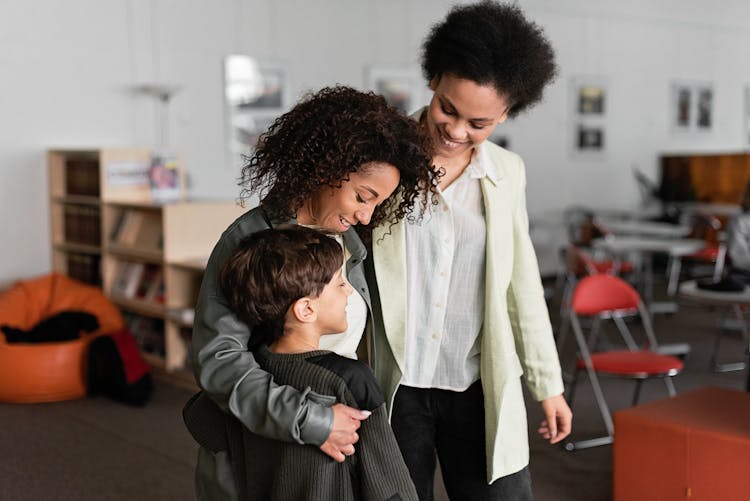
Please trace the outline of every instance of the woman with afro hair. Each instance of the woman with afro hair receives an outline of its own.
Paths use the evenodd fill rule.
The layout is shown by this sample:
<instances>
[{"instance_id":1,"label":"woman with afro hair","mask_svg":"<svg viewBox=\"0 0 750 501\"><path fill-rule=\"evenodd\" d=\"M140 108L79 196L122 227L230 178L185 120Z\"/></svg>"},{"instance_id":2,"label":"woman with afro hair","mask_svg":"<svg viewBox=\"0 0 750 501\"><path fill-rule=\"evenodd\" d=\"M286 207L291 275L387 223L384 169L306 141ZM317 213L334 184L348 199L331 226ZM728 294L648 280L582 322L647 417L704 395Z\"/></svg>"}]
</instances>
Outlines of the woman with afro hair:
<instances>
[{"instance_id":1,"label":"woman with afro hair","mask_svg":"<svg viewBox=\"0 0 750 501\"><path fill-rule=\"evenodd\" d=\"M370 297L364 277L365 246L355 230L355 226L392 225L402 220L416 221L436 194L436 176L431 164L431 144L425 132L412 120L388 106L382 97L338 85L312 94L277 119L260 138L255 152L243 169L240 184L242 202L257 194L261 204L238 218L222 234L209 259L198 298L192 339L193 369L202 391L192 398L182 413L189 429L200 445L196 481L199 500L229 500L242 498L244 464L264 458L244 457L241 444L243 427L266 438L316 446L339 463L353 453L360 421L369 414L336 402L334 397L275 384L271 375L261 369L252 354L260 336L253 336L253 327L240 321L219 288L219 271L242 239L256 232L285 223L312 226L340 234L345 254L345 272L356 293L349 295L347 309L348 329L344 333L327 336L320 347L354 359L359 354L375 356L371 339L360 344L370 310Z\"/></svg>"},{"instance_id":2,"label":"woman with afro hair","mask_svg":"<svg viewBox=\"0 0 750 501\"><path fill-rule=\"evenodd\" d=\"M376 377L391 407L391 424L421 501L433 500L433 482L437 456L449 498L465 500L528 500L532 495L528 466L529 450L521 375L546 416L538 430L544 439L557 444L571 432L572 414L564 398L562 376L535 255L528 232L524 163L519 156L487 141L497 125L537 104L556 73L553 49L539 26L527 20L517 6L486 1L454 7L444 20L434 25L423 43L422 68L433 94L430 104L413 116L432 139L434 167L440 172L438 204L430 204L421 224L385 225L374 229L372 259L366 263L373 303Z\"/></svg>"}]
</instances>

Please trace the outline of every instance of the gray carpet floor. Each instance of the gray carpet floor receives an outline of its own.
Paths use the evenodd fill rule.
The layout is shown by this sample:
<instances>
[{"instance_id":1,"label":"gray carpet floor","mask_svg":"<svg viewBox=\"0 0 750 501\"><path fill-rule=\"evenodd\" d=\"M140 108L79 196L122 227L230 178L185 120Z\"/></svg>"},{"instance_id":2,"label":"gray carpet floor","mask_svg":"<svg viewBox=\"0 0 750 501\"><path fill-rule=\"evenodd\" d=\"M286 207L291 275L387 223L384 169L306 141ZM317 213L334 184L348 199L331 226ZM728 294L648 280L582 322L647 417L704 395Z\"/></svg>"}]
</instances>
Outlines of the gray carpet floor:
<instances>
[{"instance_id":1,"label":"gray carpet floor","mask_svg":"<svg viewBox=\"0 0 750 501\"><path fill-rule=\"evenodd\" d=\"M192 480L197 448L182 425L180 411L190 392L158 381L153 399L145 408L133 408L102 398L93 398L50 404L0 405L0 501L44 500L89 500L106 501L195 500ZM539 405L528 399L532 478L536 501L604 501L612 498L612 446L571 452L548 444L536 436L535 429L542 417ZM744 390L746 372L713 373L709 368L709 359L716 330L718 311L683 304L678 314L656 316L655 327L661 343L688 342L692 347L684 372L675 379L678 392L710 385ZM604 426L593 401L588 381L582 378L573 405L575 438L588 438L602 434ZM606 379L604 387L613 410L627 407L632 394L632 383ZM729 331L722 342L722 359L742 360L745 344L738 333ZM644 385L641 403L666 397L664 383L653 381ZM574 349L570 346L562 350L561 359L568 369L574 358ZM437 501L447 500L438 477ZM551 310L556 321L554 303Z\"/></svg>"}]
</instances>

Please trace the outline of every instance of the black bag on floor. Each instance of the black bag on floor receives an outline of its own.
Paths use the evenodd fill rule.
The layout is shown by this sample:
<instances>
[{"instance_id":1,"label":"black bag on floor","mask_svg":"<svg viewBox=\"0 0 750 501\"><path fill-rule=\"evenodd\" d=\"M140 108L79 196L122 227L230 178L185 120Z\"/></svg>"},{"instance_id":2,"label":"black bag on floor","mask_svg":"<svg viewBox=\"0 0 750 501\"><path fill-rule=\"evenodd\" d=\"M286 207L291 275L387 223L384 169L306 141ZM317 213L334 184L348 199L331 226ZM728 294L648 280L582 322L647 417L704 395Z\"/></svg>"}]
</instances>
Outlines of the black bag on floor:
<instances>
[{"instance_id":1,"label":"black bag on floor","mask_svg":"<svg viewBox=\"0 0 750 501\"><path fill-rule=\"evenodd\" d=\"M127 404L137 406L145 405L150 399L153 391L153 383L150 372L150 367L143 359L134 338L130 331L126 329L116 333L99 336L90 343L88 355L88 392L91 396L102 395Z\"/></svg>"}]
</instances>

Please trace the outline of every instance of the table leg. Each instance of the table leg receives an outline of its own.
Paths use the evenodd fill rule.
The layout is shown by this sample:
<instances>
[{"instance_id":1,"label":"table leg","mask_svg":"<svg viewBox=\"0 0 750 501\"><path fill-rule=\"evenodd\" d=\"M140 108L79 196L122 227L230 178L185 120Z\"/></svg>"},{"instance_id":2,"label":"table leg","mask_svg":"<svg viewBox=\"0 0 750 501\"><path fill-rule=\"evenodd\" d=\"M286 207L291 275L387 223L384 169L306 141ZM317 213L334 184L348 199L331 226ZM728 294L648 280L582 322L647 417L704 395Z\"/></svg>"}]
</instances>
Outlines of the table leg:
<instances>
[{"instance_id":1,"label":"table leg","mask_svg":"<svg viewBox=\"0 0 750 501\"><path fill-rule=\"evenodd\" d=\"M643 252L643 290L643 300L652 316L655 314L676 313L679 309L678 304L674 301L663 301L657 302L653 300L653 257L651 252Z\"/></svg>"}]
</instances>

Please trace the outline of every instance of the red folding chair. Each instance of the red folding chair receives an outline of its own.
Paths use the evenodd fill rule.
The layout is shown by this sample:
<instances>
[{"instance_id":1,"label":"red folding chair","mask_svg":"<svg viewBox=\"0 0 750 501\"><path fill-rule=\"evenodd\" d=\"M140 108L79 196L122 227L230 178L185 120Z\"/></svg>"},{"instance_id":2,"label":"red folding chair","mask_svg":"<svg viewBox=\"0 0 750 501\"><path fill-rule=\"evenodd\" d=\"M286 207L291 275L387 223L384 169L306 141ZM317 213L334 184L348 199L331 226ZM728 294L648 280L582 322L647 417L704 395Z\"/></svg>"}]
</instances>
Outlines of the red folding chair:
<instances>
[{"instance_id":1,"label":"red folding chair","mask_svg":"<svg viewBox=\"0 0 750 501\"><path fill-rule=\"evenodd\" d=\"M583 278L575 288L569 317L576 341L579 356L574 377L568 388L567 400L571 404L580 370L585 370L589 377L595 398L607 430L607 436L564 444L567 450L575 450L613 443L614 430L612 417L599 380L599 374L635 380L636 384L632 405L638 404L642 382L648 379L659 378L664 380L670 397L676 394L672 378L682 370L683 362L676 357L659 353L656 339L648 312L635 289L621 278L606 274L598 274ZM596 327L601 319L613 319L629 349L594 352L596 328L592 328L592 336L587 340L584 335L579 316L593 318L592 326ZM625 335L623 329L627 330L623 318L630 315L640 315L647 340L646 348L639 348L629 333Z\"/></svg>"},{"instance_id":2,"label":"red folding chair","mask_svg":"<svg viewBox=\"0 0 750 501\"><path fill-rule=\"evenodd\" d=\"M711 265L711 276L714 281L719 281L723 275L727 254L727 246L722 232L723 224L718 217L708 214L696 213L691 216L692 231L689 237L706 240L706 245L702 249L684 256L670 256L667 272L668 285L667 292L669 296L674 296L677 292L684 264L691 268L701 265Z\"/></svg>"},{"instance_id":3,"label":"red folding chair","mask_svg":"<svg viewBox=\"0 0 750 501\"><path fill-rule=\"evenodd\" d=\"M601 274L617 275L634 273L634 267L630 261L621 261L616 258L602 258L596 259L584 248L571 244L562 249L561 257L564 262L565 269L560 306L560 325L557 338L558 347L564 344L567 332L568 315L570 311L573 292L579 280L586 276Z\"/></svg>"}]
</instances>

